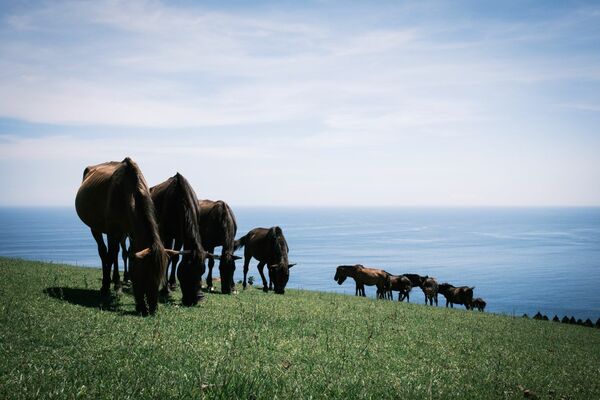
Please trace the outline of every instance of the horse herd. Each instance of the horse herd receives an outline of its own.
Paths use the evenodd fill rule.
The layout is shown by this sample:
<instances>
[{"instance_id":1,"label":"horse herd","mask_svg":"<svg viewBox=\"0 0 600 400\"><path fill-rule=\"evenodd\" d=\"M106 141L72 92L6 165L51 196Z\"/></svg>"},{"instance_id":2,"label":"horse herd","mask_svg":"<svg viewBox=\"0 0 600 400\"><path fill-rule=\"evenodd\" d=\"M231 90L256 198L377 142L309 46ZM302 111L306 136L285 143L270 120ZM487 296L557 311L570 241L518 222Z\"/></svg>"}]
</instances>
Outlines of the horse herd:
<instances>
[{"instance_id":1,"label":"horse herd","mask_svg":"<svg viewBox=\"0 0 600 400\"><path fill-rule=\"evenodd\" d=\"M137 311L143 315L153 314L157 311L159 292L167 293L176 287L176 276L181 289L183 306L194 306L203 296L201 285L207 258L208 262L207 286L209 291L213 291L212 268L218 259L222 294L235 292L234 273L236 260L242 258L233 254L237 250L244 247L243 289L247 287L247 275L251 258L257 259L264 291L272 290L278 294L284 294L292 265L288 259L288 245L280 227L256 228L236 240L237 226L234 214L228 204L222 201L198 200L189 182L179 172L158 185L149 187L138 165L128 157L121 162L113 161L86 167L82 182L76 196L75 205L78 216L90 228L97 245L103 272L100 294L103 298L109 294L111 280L117 292L122 288L118 265L118 254L121 247L124 267L124 281L131 280ZM412 287L420 287L425 295L425 303L438 305L438 292L446 297L446 305L462 304L468 309L477 308L483 312L486 302L479 298L473 299L473 287L455 287L446 283L438 284L434 278L415 274L393 275L383 270L356 265L344 265L337 267L335 279L340 286L349 276L356 281L356 295L365 296L365 285L376 286L378 298L392 298L392 291L398 291L398 301L409 300ZM221 255L214 254L214 248L221 246ZM264 271L264 266L268 266L268 286ZM108 238L105 245L103 234Z\"/></svg>"},{"instance_id":2,"label":"horse herd","mask_svg":"<svg viewBox=\"0 0 600 400\"><path fill-rule=\"evenodd\" d=\"M355 296L365 296L365 286L377 286L377 297L381 299L393 299L393 291L398 291L398 301L410 300L410 292L413 287L420 287L424 294L425 304L438 305L438 292L446 298L446 307L456 304L464 305L468 309L477 309L483 312L487 304L482 298L473 298L474 287L463 286L456 287L448 283L438 284L435 278L416 274L393 275L382 269L370 268L358 265L342 265L337 267L334 279L340 286L349 276L355 280Z\"/></svg>"},{"instance_id":3,"label":"horse herd","mask_svg":"<svg viewBox=\"0 0 600 400\"><path fill-rule=\"evenodd\" d=\"M193 306L202 298L201 279L205 271L205 260L208 259L207 285L212 291L212 270L215 260L219 260L222 293L229 294L235 290L233 278L236 259L242 258L234 255L235 250L244 247L244 289L250 260L253 256L259 261L258 267L263 283L263 290L273 289L275 293L283 294L289 278L289 269L294 265L288 262L288 246L282 231L279 227L265 228L255 228L236 241L237 225L231 208L223 201L198 200L194 191L186 179L179 173L155 186L149 187L137 163L128 157L120 162L113 161L86 167L74 202L78 216L90 228L97 245L103 271L101 296L108 296L111 282L111 270L115 290L120 291L122 287L118 267L119 246L123 250L124 280L131 279L137 312L143 315L154 314L158 306L159 290L167 292L175 286L175 276L177 276L182 294L182 303L186 306ZM269 282L267 286L263 269L268 266ZM214 248L219 246L223 247L220 255L213 254ZM167 275L169 263L171 267L171 274ZM125 245L128 237L129 248ZM104 243L103 234L108 242Z\"/></svg>"}]
</instances>

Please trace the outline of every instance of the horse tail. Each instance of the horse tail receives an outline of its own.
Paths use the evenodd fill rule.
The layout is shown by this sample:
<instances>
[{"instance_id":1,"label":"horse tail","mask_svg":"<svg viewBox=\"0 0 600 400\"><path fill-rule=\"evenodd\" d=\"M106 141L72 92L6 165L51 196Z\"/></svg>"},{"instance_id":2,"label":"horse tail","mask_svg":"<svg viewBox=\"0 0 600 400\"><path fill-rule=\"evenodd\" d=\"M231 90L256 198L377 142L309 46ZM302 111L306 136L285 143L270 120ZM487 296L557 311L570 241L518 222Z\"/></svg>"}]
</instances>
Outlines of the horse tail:
<instances>
[{"instance_id":1,"label":"horse tail","mask_svg":"<svg viewBox=\"0 0 600 400\"><path fill-rule=\"evenodd\" d=\"M237 232L237 224L233 212L227 203L218 200L217 205L218 209L219 207L220 224L223 230L224 240L223 246L224 250L228 250L232 251L235 243L235 236Z\"/></svg>"},{"instance_id":2,"label":"horse tail","mask_svg":"<svg viewBox=\"0 0 600 400\"><path fill-rule=\"evenodd\" d=\"M384 271L386 273L384 282L384 286L386 289L387 290L391 290L391 276L393 276L389 273L390 272Z\"/></svg>"},{"instance_id":3,"label":"horse tail","mask_svg":"<svg viewBox=\"0 0 600 400\"><path fill-rule=\"evenodd\" d=\"M234 251L236 251L241 248L245 246L248 240L248 234L247 234L237 239L239 240L235 240L234 245Z\"/></svg>"},{"instance_id":4,"label":"horse tail","mask_svg":"<svg viewBox=\"0 0 600 400\"><path fill-rule=\"evenodd\" d=\"M190 240L196 252L203 253L202 240L201 242L199 223L199 209L197 197L193 189L185 177L183 177L178 171L174 177L175 183L175 189L179 194L180 201L178 209L179 215L183 229L184 240Z\"/></svg>"}]
</instances>

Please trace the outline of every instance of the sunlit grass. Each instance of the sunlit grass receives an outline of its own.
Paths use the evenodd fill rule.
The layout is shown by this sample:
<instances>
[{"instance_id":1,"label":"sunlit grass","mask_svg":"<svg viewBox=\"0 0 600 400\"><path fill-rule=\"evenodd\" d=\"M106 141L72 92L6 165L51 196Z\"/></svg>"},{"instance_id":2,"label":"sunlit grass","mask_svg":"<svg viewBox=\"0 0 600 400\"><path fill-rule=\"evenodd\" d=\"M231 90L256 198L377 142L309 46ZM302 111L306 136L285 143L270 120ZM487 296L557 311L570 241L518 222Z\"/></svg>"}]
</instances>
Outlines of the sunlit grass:
<instances>
[{"instance_id":1,"label":"sunlit grass","mask_svg":"<svg viewBox=\"0 0 600 400\"><path fill-rule=\"evenodd\" d=\"M171 302L161 304L156 317L142 318L134 314L134 299L126 293L99 307L100 270L0 258L0 398L266 398L440 398L523 398L523 390L531 390L542 398L600 398L600 329L465 311L315 292L288 290L281 296L251 288L234 296L207 294L204 302L193 308L180 307L178 291Z\"/></svg>"}]
</instances>

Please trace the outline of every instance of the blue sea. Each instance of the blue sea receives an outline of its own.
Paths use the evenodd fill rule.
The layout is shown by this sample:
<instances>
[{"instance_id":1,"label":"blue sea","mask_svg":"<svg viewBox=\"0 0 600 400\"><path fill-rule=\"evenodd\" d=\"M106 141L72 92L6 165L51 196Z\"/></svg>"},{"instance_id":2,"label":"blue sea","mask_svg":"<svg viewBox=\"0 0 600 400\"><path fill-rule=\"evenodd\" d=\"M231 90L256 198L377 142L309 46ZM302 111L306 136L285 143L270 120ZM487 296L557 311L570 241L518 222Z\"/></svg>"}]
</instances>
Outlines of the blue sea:
<instances>
[{"instance_id":1,"label":"blue sea","mask_svg":"<svg viewBox=\"0 0 600 400\"><path fill-rule=\"evenodd\" d=\"M397 273L419 273L436 277L439 282L449 282L457 286L475 286L475 296L484 298L488 305L487 311L519 316L526 312L531 316L538 311L551 317L555 314L595 320L600 317L600 208L334 208L312 209L278 208L234 208L238 222L238 237L255 227L281 225L290 247L290 261L298 264L292 269L288 287L350 294L354 295L354 283L348 280L340 287L333 279L336 265L359 263ZM1 208L0 213L0 256L16 257L99 268L99 260L95 243L88 229L78 218L73 208ZM411 302L423 303L423 293L418 288L411 293ZM253 260L249 273L260 285L260 278ZM241 279L242 262L238 262L235 280ZM367 288L368 295L374 297L375 288ZM442 307L445 300L440 296Z\"/></svg>"}]
</instances>

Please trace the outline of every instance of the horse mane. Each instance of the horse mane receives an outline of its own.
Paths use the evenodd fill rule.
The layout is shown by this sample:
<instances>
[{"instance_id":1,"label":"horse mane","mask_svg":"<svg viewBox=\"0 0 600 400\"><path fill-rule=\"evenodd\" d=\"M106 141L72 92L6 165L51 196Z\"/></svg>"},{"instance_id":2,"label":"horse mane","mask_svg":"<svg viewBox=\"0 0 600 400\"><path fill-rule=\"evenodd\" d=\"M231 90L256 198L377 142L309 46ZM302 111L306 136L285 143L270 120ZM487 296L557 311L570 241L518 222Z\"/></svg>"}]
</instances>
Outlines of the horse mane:
<instances>
[{"instance_id":1,"label":"horse mane","mask_svg":"<svg viewBox=\"0 0 600 400\"><path fill-rule=\"evenodd\" d=\"M176 197L181 200L178 217L183 221L180 227L182 236L185 242L190 242L194 248L199 254L203 254L203 247L202 247L198 221L199 215L198 204L198 200L193 189L185 177L183 177L179 172L173 178L173 184L166 190L171 190L175 191L180 195Z\"/></svg>"},{"instance_id":2,"label":"horse mane","mask_svg":"<svg viewBox=\"0 0 600 400\"><path fill-rule=\"evenodd\" d=\"M233 252L235 245L235 235L237 231L237 223L234 215L231 209L228 204L222 201L217 201L217 204L220 210L221 224L223 228L224 232L224 237L223 250Z\"/></svg>"},{"instance_id":3,"label":"horse mane","mask_svg":"<svg viewBox=\"0 0 600 400\"><path fill-rule=\"evenodd\" d=\"M135 238L136 233L143 232L147 233L153 249L162 247L154 205L150 195L149 189L145 179L138 165L131 158L126 157L115 171L113 177L116 183L113 187L114 192L112 194L113 202L125 200L125 204L131 204L126 197L133 195L134 205L129 211L133 214L133 222L135 226L135 232L127 232L133 233Z\"/></svg>"},{"instance_id":4,"label":"horse mane","mask_svg":"<svg viewBox=\"0 0 600 400\"><path fill-rule=\"evenodd\" d=\"M273 241L275 253L280 262L283 261L287 262L288 253L289 249L281 228L279 226L275 226L270 228L268 233L268 237Z\"/></svg>"}]
</instances>

